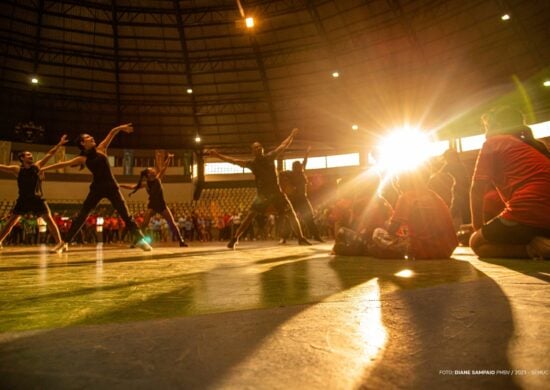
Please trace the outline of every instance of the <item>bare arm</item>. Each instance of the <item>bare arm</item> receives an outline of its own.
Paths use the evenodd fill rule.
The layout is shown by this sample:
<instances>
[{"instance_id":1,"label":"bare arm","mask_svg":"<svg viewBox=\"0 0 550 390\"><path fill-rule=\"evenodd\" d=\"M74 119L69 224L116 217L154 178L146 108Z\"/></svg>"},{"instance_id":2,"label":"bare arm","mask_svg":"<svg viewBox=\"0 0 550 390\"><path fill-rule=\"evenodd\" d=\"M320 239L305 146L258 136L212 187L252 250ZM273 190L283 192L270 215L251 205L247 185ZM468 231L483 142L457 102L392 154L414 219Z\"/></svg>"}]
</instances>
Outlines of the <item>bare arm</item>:
<instances>
[{"instance_id":1,"label":"bare arm","mask_svg":"<svg viewBox=\"0 0 550 390\"><path fill-rule=\"evenodd\" d=\"M126 123L128 124L121 125L114 128L110 130L110 131L103 141L96 148L106 154L106 150L116 135L121 131L125 132L126 133L131 133L133 132L133 128L132 123Z\"/></svg>"},{"instance_id":2,"label":"bare arm","mask_svg":"<svg viewBox=\"0 0 550 390\"><path fill-rule=\"evenodd\" d=\"M69 166L75 166L79 165L84 164L86 160L86 156L78 156L70 160L60 162L41 168L41 171L51 170L63 168Z\"/></svg>"},{"instance_id":3,"label":"bare arm","mask_svg":"<svg viewBox=\"0 0 550 390\"><path fill-rule=\"evenodd\" d=\"M37 168L42 168L42 166L46 164L50 158L54 155L60 147L68 142L68 140L67 135L63 135L60 140L59 143L49 150L43 158L35 163L35 165L39 167Z\"/></svg>"},{"instance_id":4,"label":"bare arm","mask_svg":"<svg viewBox=\"0 0 550 390\"><path fill-rule=\"evenodd\" d=\"M0 164L0 171L13 174L16 176L18 175L20 170L20 166L16 165L8 165Z\"/></svg>"},{"instance_id":5,"label":"bare arm","mask_svg":"<svg viewBox=\"0 0 550 390\"><path fill-rule=\"evenodd\" d=\"M472 225L475 231L481 228L484 222L483 217L483 208L484 196L488 189L489 185L489 181L481 181L477 180L472 182L470 193L470 204Z\"/></svg>"},{"instance_id":6,"label":"bare arm","mask_svg":"<svg viewBox=\"0 0 550 390\"><path fill-rule=\"evenodd\" d=\"M130 190L132 190L136 189L136 185L123 184L119 184L119 187Z\"/></svg>"},{"instance_id":7,"label":"bare arm","mask_svg":"<svg viewBox=\"0 0 550 390\"><path fill-rule=\"evenodd\" d=\"M299 132L298 128L294 128L291 132L291 134L284 140L282 142L279 146L269 153L271 155L275 155L273 156L277 157L289 147L293 140L295 135Z\"/></svg>"},{"instance_id":8,"label":"bare arm","mask_svg":"<svg viewBox=\"0 0 550 390\"><path fill-rule=\"evenodd\" d=\"M213 156L218 158L226 162L241 166L242 167L246 167L247 161L245 160L233 158L229 156L221 154L217 150L213 149L209 149L211 150L207 150L204 152L210 156Z\"/></svg>"},{"instance_id":9,"label":"bare arm","mask_svg":"<svg viewBox=\"0 0 550 390\"><path fill-rule=\"evenodd\" d=\"M156 177L158 179L162 179L168 167L171 160L173 159L174 155L169 153L165 161L164 162L163 166L159 172Z\"/></svg>"},{"instance_id":10,"label":"bare arm","mask_svg":"<svg viewBox=\"0 0 550 390\"><path fill-rule=\"evenodd\" d=\"M308 160L308 156L311 149L311 146L308 146L303 160L302 163L303 170L305 171Z\"/></svg>"}]
</instances>

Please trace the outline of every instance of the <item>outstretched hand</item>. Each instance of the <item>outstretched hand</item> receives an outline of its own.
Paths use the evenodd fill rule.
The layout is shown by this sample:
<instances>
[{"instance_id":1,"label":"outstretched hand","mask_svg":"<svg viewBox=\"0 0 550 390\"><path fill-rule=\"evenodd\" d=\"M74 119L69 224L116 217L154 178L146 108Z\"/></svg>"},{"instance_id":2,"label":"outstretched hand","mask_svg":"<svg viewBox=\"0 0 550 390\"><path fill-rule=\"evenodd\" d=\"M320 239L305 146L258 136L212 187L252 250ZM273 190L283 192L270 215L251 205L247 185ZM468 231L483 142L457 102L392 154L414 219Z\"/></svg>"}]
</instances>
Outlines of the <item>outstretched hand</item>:
<instances>
[{"instance_id":1,"label":"outstretched hand","mask_svg":"<svg viewBox=\"0 0 550 390\"><path fill-rule=\"evenodd\" d=\"M113 130L121 131L127 133L131 133L134 131L132 123L128 123L126 124L120 125L114 128Z\"/></svg>"},{"instance_id":2,"label":"outstretched hand","mask_svg":"<svg viewBox=\"0 0 550 390\"><path fill-rule=\"evenodd\" d=\"M58 146L61 146L68 143L69 142L68 138L66 134L64 134L61 138L58 144Z\"/></svg>"}]
</instances>

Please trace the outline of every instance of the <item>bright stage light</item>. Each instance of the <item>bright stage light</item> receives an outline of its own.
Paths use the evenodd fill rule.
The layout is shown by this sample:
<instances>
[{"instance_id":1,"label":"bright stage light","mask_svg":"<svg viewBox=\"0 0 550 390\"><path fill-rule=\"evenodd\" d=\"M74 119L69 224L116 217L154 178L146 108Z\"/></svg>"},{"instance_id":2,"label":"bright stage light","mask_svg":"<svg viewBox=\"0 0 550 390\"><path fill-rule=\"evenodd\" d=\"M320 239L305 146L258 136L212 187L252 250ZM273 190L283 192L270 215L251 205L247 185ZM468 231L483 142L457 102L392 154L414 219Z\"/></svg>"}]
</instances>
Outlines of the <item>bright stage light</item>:
<instances>
[{"instance_id":1,"label":"bright stage light","mask_svg":"<svg viewBox=\"0 0 550 390\"><path fill-rule=\"evenodd\" d=\"M247 28L253 28L254 26L254 18L252 17L247 17L245 20L245 24Z\"/></svg>"},{"instance_id":2,"label":"bright stage light","mask_svg":"<svg viewBox=\"0 0 550 390\"><path fill-rule=\"evenodd\" d=\"M39 82L38 78L34 77L31 78L31 83L34 84L38 84Z\"/></svg>"},{"instance_id":3,"label":"bright stage light","mask_svg":"<svg viewBox=\"0 0 550 390\"><path fill-rule=\"evenodd\" d=\"M201 141L201 138L198 134L195 138L195 142L198 143L202 142Z\"/></svg>"},{"instance_id":4,"label":"bright stage light","mask_svg":"<svg viewBox=\"0 0 550 390\"><path fill-rule=\"evenodd\" d=\"M340 76L339 72L335 71L332 73L332 77L334 78L338 78Z\"/></svg>"},{"instance_id":5,"label":"bright stage light","mask_svg":"<svg viewBox=\"0 0 550 390\"><path fill-rule=\"evenodd\" d=\"M193 93L193 89L191 88L187 88L186 92L189 94L192 94Z\"/></svg>"},{"instance_id":6,"label":"bright stage light","mask_svg":"<svg viewBox=\"0 0 550 390\"><path fill-rule=\"evenodd\" d=\"M434 148L434 144L426 134L418 130L409 128L403 128L393 132L380 141L377 147L377 151L376 166L381 170L391 174L414 169L431 157L438 154Z\"/></svg>"},{"instance_id":7,"label":"bright stage light","mask_svg":"<svg viewBox=\"0 0 550 390\"><path fill-rule=\"evenodd\" d=\"M352 125L352 130L357 131L359 128L359 126L355 124Z\"/></svg>"},{"instance_id":8,"label":"bright stage light","mask_svg":"<svg viewBox=\"0 0 550 390\"><path fill-rule=\"evenodd\" d=\"M548 87L550 87L550 80L546 80L543 82L543 86Z\"/></svg>"},{"instance_id":9,"label":"bright stage light","mask_svg":"<svg viewBox=\"0 0 550 390\"><path fill-rule=\"evenodd\" d=\"M501 16L501 20L505 21L510 20L510 16L509 14L505 14Z\"/></svg>"}]
</instances>

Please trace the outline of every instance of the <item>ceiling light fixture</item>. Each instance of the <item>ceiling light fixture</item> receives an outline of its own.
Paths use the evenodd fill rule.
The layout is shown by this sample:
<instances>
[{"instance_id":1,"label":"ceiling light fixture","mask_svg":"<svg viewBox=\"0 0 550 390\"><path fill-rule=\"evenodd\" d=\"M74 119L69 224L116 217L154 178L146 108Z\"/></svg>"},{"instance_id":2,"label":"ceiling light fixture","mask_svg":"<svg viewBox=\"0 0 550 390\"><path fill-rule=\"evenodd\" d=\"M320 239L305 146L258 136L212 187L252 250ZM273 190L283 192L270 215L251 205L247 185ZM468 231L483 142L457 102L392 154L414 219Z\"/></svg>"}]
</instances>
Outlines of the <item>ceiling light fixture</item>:
<instances>
[{"instance_id":1,"label":"ceiling light fixture","mask_svg":"<svg viewBox=\"0 0 550 390\"><path fill-rule=\"evenodd\" d=\"M354 124L350 127L352 127L352 130L357 131L359 128L360 127L356 124Z\"/></svg>"},{"instance_id":2,"label":"ceiling light fixture","mask_svg":"<svg viewBox=\"0 0 550 390\"><path fill-rule=\"evenodd\" d=\"M193 93L193 89L191 88L187 88L186 92L189 94L192 94Z\"/></svg>"},{"instance_id":3,"label":"ceiling light fixture","mask_svg":"<svg viewBox=\"0 0 550 390\"><path fill-rule=\"evenodd\" d=\"M550 87L550 80L546 80L543 82L543 86L548 87Z\"/></svg>"},{"instance_id":4,"label":"ceiling light fixture","mask_svg":"<svg viewBox=\"0 0 550 390\"><path fill-rule=\"evenodd\" d=\"M334 78L338 78L340 75L338 71L334 71L332 74L333 79Z\"/></svg>"},{"instance_id":5,"label":"ceiling light fixture","mask_svg":"<svg viewBox=\"0 0 550 390\"><path fill-rule=\"evenodd\" d=\"M31 79L31 83L34 84L38 84L39 82L39 81L37 77L32 77Z\"/></svg>"},{"instance_id":6,"label":"ceiling light fixture","mask_svg":"<svg viewBox=\"0 0 550 390\"><path fill-rule=\"evenodd\" d=\"M254 18L252 17L248 17L246 18L245 19L245 24L247 28L253 28L255 23L254 22Z\"/></svg>"},{"instance_id":7,"label":"ceiling light fixture","mask_svg":"<svg viewBox=\"0 0 550 390\"><path fill-rule=\"evenodd\" d=\"M501 20L505 21L510 20L510 16L509 14L505 14L501 16Z\"/></svg>"}]
</instances>

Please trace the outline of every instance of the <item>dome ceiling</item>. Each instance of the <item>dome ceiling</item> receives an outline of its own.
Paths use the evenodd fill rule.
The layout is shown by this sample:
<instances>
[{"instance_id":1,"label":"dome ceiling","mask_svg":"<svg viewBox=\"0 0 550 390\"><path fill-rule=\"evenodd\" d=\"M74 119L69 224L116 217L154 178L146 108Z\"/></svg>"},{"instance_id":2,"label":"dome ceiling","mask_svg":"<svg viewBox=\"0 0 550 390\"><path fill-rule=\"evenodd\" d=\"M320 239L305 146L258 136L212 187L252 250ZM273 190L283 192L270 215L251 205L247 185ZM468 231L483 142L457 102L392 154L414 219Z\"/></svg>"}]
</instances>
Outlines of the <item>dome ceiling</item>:
<instances>
[{"instance_id":1,"label":"dome ceiling","mask_svg":"<svg viewBox=\"0 0 550 390\"><path fill-rule=\"evenodd\" d=\"M538 120L550 120L550 88L542 88L542 81L550 76L550 1L386 0L241 0L243 15L254 17L255 27L247 29L236 1L101 0L97 1L6 0L1 3L0 54L2 97L2 133L4 139L18 122L33 120L46 128L47 143L55 142L61 132L102 134L118 122L134 122L137 133L118 141L117 146L149 148L191 148L198 133L204 146L236 151L257 140L271 146L282 139L294 127L302 128L298 142L324 149L357 147L358 142L370 142L386 129L408 122L449 133L476 130L475 120L484 106L516 98ZM507 22L500 19L505 12L512 16ZM33 75L39 84L29 83Z\"/></svg>"}]
</instances>

